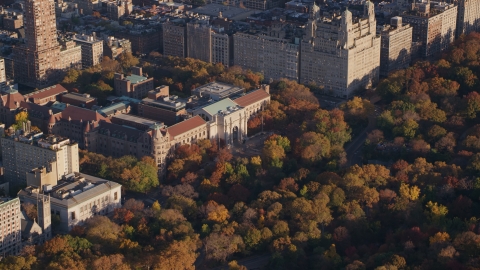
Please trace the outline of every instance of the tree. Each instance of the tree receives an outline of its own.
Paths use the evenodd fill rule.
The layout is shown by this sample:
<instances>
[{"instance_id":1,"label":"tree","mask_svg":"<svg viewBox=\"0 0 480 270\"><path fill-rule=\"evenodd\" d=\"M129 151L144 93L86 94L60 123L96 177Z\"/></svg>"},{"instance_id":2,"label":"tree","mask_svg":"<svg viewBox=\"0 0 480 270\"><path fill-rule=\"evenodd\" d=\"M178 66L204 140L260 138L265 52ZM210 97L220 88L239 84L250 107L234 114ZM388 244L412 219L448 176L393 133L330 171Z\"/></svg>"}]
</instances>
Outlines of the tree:
<instances>
[{"instance_id":1,"label":"tree","mask_svg":"<svg viewBox=\"0 0 480 270\"><path fill-rule=\"evenodd\" d=\"M134 66L137 66L139 63L139 59L133 56L132 53L128 52L124 52L118 56L118 60L121 66L124 70L127 70Z\"/></svg>"},{"instance_id":2,"label":"tree","mask_svg":"<svg viewBox=\"0 0 480 270\"><path fill-rule=\"evenodd\" d=\"M161 252L157 262L154 269L164 270L177 269L196 269L194 264L198 256L196 252L198 248L198 241L196 238L192 238L181 241L174 241L165 249Z\"/></svg>"},{"instance_id":3,"label":"tree","mask_svg":"<svg viewBox=\"0 0 480 270\"><path fill-rule=\"evenodd\" d=\"M28 120L28 113L25 111L21 111L15 115L15 122L14 126L16 130L23 129L23 124L27 122Z\"/></svg>"},{"instance_id":4,"label":"tree","mask_svg":"<svg viewBox=\"0 0 480 270\"><path fill-rule=\"evenodd\" d=\"M296 152L298 156L302 158L303 161L307 162L311 162L313 163L322 160L330 155L331 145L329 140L323 135L318 133L312 132L307 132L302 135L298 140L297 138L296 147Z\"/></svg>"},{"instance_id":5,"label":"tree","mask_svg":"<svg viewBox=\"0 0 480 270\"><path fill-rule=\"evenodd\" d=\"M283 159L285 158L286 154L285 155L285 150L282 146L278 144L276 140L266 140L264 146L262 150L262 160L264 160L268 166L281 168L283 165Z\"/></svg>"},{"instance_id":6,"label":"tree","mask_svg":"<svg viewBox=\"0 0 480 270\"><path fill-rule=\"evenodd\" d=\"M217 233L212 233L207 237L205 238L204 243L205 252L207 260L213 260L217 261L224 262L233 254L242 250L244 246L243 239L239 236L234 234L232 235L228 235Z\"/></svg>"}]
</instances>

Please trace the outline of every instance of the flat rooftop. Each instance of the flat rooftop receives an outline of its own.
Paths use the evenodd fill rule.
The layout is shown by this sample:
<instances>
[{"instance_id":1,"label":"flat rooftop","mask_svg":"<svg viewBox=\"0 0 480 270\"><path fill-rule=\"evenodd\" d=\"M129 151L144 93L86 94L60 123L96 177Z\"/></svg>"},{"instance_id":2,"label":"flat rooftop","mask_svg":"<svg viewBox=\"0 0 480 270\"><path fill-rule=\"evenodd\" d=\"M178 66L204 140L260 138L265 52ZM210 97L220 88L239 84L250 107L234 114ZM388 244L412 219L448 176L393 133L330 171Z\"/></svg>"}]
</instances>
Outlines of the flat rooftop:
<instances>
[{"instance_id":1,"label":"flat rooftop","mask_svg":"<svg viewBox=\"0 0 480 270\"><path fill-rule=\"evenodd\" d=\"M233 7L235 6L227 6L222 4L218 4L212 3L213 4L209 4L202 6L198 7L189 11L189 13L197 13L202 15L206 15L216 17L219 15L219 12L222 12L222 16L225 18L232 18L241 15L245 14L246 17L247 15L255 12L256 11L252 9Z\"/></svg>"},{"instance_id":2,"label":"flat rooftop","mask_svg":"<svg viewBox=\"0 0 480 270\"><path fill-rule=\"evenodd\" d=\"M155 107L157 107L173 111L178 111L186 107L186 103L177 99L179 98L175 96L171 96L169 97L160 98L156 100L150 98L146 98L142 100L142 103L145 104Z\"/></svg>"},{"instance_id":3,"label":"flat rooftop","mask_svg":"<svg viewBox=\"0 0 480 270\"><path fill-rule=\"evenodd\" d=\"M148 79L147 77L137 75L133 74L128 76L127 76L124 78L132 83L130 84L135 84L139 83Z\"/></svg>"},{"instance_id":4,"label":"flat rooftop","mask_svg":"<svg viewBox=\"0 0 480 270\"><path fill-rule=\"evenodd\" d=\"M211 82L211 83L201 86L193 90L192 89L192 93L200 97L202 97L206 95L209 95L212 99L217 100L218 100L238 94L239 94L244 92L244 88L224 83L216 82Z\"/></svg>"},{"instance_id":5,"label":"flat rooftop","mask_svg":"<svg viewBox=\"0 0 480 270\"><path fill-rule=\"evenodd\" d=\"M66 98L75 100L83 102L92 101L90 100L95 100L95 98L90 96L91 95L85 94L69 93L62 95L62 98Z\"/></svg>"},{"instance_id":6,"label":"flat rooftop","mask_svg":"<svg viewBox=\"0 0 480 270\"><path fill-rule=\"evenodd\" d=\"M113 118L131 122L148 126L152 126L157 124L159 123L155 121L150 119L139 117L134 115L126 114L121 114L111 117Z\"/></svg>"},{"instance_id":7,"label":"flat rooftop","mask_svg":"<svg viewBox=\"0 0 480 270\"><path fill-rule=\"evenodd\" d=\"M73 173L64 177L66 179L59 180L57 185L52 187L51 191L46 191L45 194L50 194L51 198L51 202L64 206L69 207L82 203L101 194L106 193L113 188L121 186L120 184L104 179L80 173ZM34 198L39 194L40 190L39 188L30 186L18 192L20 196L28 196Z\"/></svg>"}]
</instances>

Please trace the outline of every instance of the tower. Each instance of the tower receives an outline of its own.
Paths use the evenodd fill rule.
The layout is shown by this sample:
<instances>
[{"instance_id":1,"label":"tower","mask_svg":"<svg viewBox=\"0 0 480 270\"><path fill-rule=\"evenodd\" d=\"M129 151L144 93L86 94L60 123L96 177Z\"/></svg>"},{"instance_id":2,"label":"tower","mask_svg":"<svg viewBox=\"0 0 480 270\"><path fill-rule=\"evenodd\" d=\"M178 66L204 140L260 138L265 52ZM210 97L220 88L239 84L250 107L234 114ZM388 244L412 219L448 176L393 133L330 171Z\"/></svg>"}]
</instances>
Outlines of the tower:
<instances>
[{"instance_id":1,"label":"tower","mask_svg":"<svg viewBox=\"0 0 480 270\"><path fill-rule=\"evenodd\" d=\"M349 40L352 39L350 34L352 27L352 23L353 17L351 12L347 9L342 13L341 18L341 27L339 35L340 46L344 49L346 49L350 48L353 44L352 45L353 41Z\"/></svg>"},{"instance_id":2,"label":"tower","mask_svg":"<svg viewBox=\"0 0 480 270\"><path fill-rule=\"evenodd\" d=\"M59 78L58 67L60 60L60 46L57 40L57 35L55 11L55 4L54 0L26 0L24 10L25 44L15 47L13 51L14 69L15 80L23 84L39 88L47 86L55 79Z\"/></svg>"},{"instance_id":3,"label":"tower","mask_svg":"<svg viewBox=\"0 0 480 270\"><path fill-rule=\"evenodd\" d=\"M38 223L41 228L42 228L43 232L42 237L43 235L43 242L48 240L52 237L51 228L51 213L50 196L45 195L41 194L38 194L37 201Z\"/></svg>"}]
</instances>

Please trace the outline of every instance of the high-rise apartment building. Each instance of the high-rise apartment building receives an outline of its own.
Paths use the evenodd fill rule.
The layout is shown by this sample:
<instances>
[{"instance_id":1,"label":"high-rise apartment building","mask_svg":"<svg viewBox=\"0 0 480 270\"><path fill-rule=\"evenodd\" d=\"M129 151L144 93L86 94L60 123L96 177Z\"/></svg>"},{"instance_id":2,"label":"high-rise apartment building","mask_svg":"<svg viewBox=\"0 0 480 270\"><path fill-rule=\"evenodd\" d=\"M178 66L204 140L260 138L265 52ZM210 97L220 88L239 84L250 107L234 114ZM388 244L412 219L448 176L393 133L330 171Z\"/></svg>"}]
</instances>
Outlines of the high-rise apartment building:
<instances>
[{"instance_id":1,"label":"high-rise apartment building","mask_svg":"<svg viewBox=\"0 0 480 270\"><path fill-rule=\"evenodd\" d=\"M387 76L390 72L408 67L411 61L412 34L413 30L409 24L402 24L402 17L392 17L390 25L384 26L380 33L381 33L381 47L380 70L380 76Z\"/></svg>"},{"instance_id":2,"label":"high-rise apartment building","mask_svg":"<svg viewBox=\"0 0 480 270\"><path fill-rule=\"evenodd\" d=\"M480 31L480 0L459 0L458 3L457 31L457 36L464 34L468 34L474 31Z\"/></svg>"},{"instance_id":3,"label":"high-rise apartment building","mask_svg":"<svg viewBox=\"0 0 480 270\"><path fill-rule=\"evenodd\" d=\"M58 78L58 73L57 68L60 61L60 45L57 40L56 22L55 15L55 4L54 0L25 0L24 17L25 39L25 44L14 48L14 60L15 70L14 75L17 82L34 87L46 87L54 80Z\"/></svg>"},{"instance_id":4,"label":"high-rise apartment building","mask_svg":"<svg viewBox=\"0 0 480 270\"><path fill-rule=\"evenodd\" d=\"M24 14L25 44L15 47L13 51L14 71L15 80L20 83L34 87L41 88L51 85L57 80L59 80L63 69L70 68L73 62L69 61L80 58L72 54L82 54L79 50L75 48L66 47L61 54L61 47L57 39L57 34L55 12L55 4L54 0L26 0L24 4ZM69 57L63 61L62 57Z\"/></svg>"},{"instance_id":5,"label":"high-rise apartment building","mask_svg":"<svg viewBox=\"0 0 480 270\"><path fill-rule=\"evenodd\" d=\"M215 31L214 33L210 34L212 35L211 40L211 62L214 63L222 63L224 67L229 67L230 63L230 43L231 39L229 35L225 33L221 32L216 33Z\"/></svg>"},{"instance_id":6,"label":"high-rise apartment building","mask_svg":"<svg viewBox=\"0 0 480 270\"><path fill-rule=\"evenodd\" d=\"M0 58L0 84L5 83L7 79L6 78L5 61L5 59L1 57Z\"/></svg>"},{"instance_id":7,"label":"high-rise apartment building","mask_svg":"<svg viewBox=\"0 0 480 270\"><path fill-rule=\"evenodd\" d=\"M186 46L187 41L186 34L186 29L184 24L182 23L166 22L168 23L163 24L163 47L164 55L166 56L187 57Z\"/></svg>"},{"instance_id":8,"label":"high-rise apartment building","mask_svg":"<svg viewBox=\"0 0 480 270\"><path fill-rule=\"evenodd\" d=\"M131 1L129 0L115 0L111 1L108 1L106 5L107 11L109 18L113 20L117 20L122 17L124 16L128 16L133 10L133 6Z\"/></svg>"},{"instance_id":9,"label":"high-rise apartment building","mask_svg":"<svg viewBox=\"0 0 480 270\"><path fill-rule=\"evenodd\" d=\"M85 68L93 66L100 64L103 58L103 40L97 38L95 34L91 35L77 35L72 39L81 46L82 62L82 67Z\"/></svg>"},{"instance_id":10,"label":"high-rise apartment building","mask_svg":"<svg viewBox=\"0 0 480 270\"><path fill-rule=\"evenodd\" d=\"M322 86L327 93L344 98L351 97L354 91L370 86L378 81L380 65L380 37L376 35L376 23L373 3L366 1L363 14L360 18L353 18L352 12L345 10L341 15L319 20L319 9L315 4L310 10L309 20L306 27L306 34L301 46L300 82L305 84L312 83Z\"/></svg>"},{"instance_id":11,"label":"high-rise apartment building","mask_svg":"<svg viewBox=\"0 0 480 270\"><path fill-rule=\"evenodd\" d=\"M76 44L73 40L61 40L60 60L58 68L59 71L65 71L69 69L82 69L82 51L81 46Z\"/></svg>"},{"instance_id":12,"label":"high-rise apartment building","mask_svg":"<svg viewBox=\"0 0 480 270\"><path fill-rule=\"evenodd\" d=\"M455 40L455 36L457 21L457 6L443 2L437 3L432 3L429 2L412 5L412 9L402 15L403 22L410 24L413 28L413 41L422 43L420 50L420 57L426 58L431 57L439 53L448 48L451 43Z\"/></svg>"},{"instance_id":13,"label":"high-rise apartment building","mask_svg":"<svg viewBox=\"0 0 480 270\"><path fill-rule=\"evenodd\" d=\"M206 20L189 23L186 24L187 48L187 57L198 59L205 62L212 62L212 31Z\"/></svg>"},{"instance_id":14,"label":"high-rise apartment building","mask_svg":"<svg viewBox=\"0 0 480 270\"><path fill-rule=\"evenodd\" d=\"M68 139L52 135L44 136L42 132L31 132L29 129L29 124L27 124L23 132L8 135L5 137L1 138L2 154L3 163L5 168L5 179L10 182L10 186L25 185L27 182L26 173L37 167L45 166L50 170L56 172L58 180L64 175L79 171L79 167L78 144L72 142Z\"/></svg>"},{"instance_id":15,"label":"high-rise apartment building","mask_svg":"<svg viewBox=\"0 0 480 270\"><path fill-rule=\"evenodd\" d=\"M0 197L0 253L0 259L7 255L16 255L20 253L22 247L21 238L21 220L20 201L18 198L12 199L2 198Z\"/></svg>"},{"instance_id":16,"label":"high-rise apartment building","mask_svg":"<svg viewBox=\"0 0 480 270\"><path fill-rule=\"evenodd\" d=\"M285 32L281 28L268 32L268 36L264 33L253 34L247 33L238 33L233 36L233 63L247 69L257 72L263 73L265 80L285 78L292 80L298 81L299 75L298 65L300 58L299 49L299 45L294 43L290 40L285 38Z\"/></svg>"}]
</instances>

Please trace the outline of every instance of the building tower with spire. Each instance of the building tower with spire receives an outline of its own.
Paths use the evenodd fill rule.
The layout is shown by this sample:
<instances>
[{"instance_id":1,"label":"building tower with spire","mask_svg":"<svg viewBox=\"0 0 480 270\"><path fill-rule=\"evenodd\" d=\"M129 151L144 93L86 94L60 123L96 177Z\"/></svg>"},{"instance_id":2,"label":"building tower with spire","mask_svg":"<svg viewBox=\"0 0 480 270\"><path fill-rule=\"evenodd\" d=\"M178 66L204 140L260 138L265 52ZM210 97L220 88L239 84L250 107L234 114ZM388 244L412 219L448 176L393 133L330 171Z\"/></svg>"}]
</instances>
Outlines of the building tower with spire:
<instances>
[{"instance_id":1,"label":"building tower with spire","mask_svg":"<svg viewBox=\"0 0 480 270\"><path fill-rule=\"evenodd\" d=\"M300 65L300 83L313 83L324 88L325 92L340 97L346 98L351 97L356 90L369 87L376 83L379 78L380 54L380 37L376 35L376 24L374 6L369 0L365 2L363 16L357 18L347 9L341 14L319 20L317 16L310 15L305 36L301 44Z\"/></svg>"}]
</instances>

